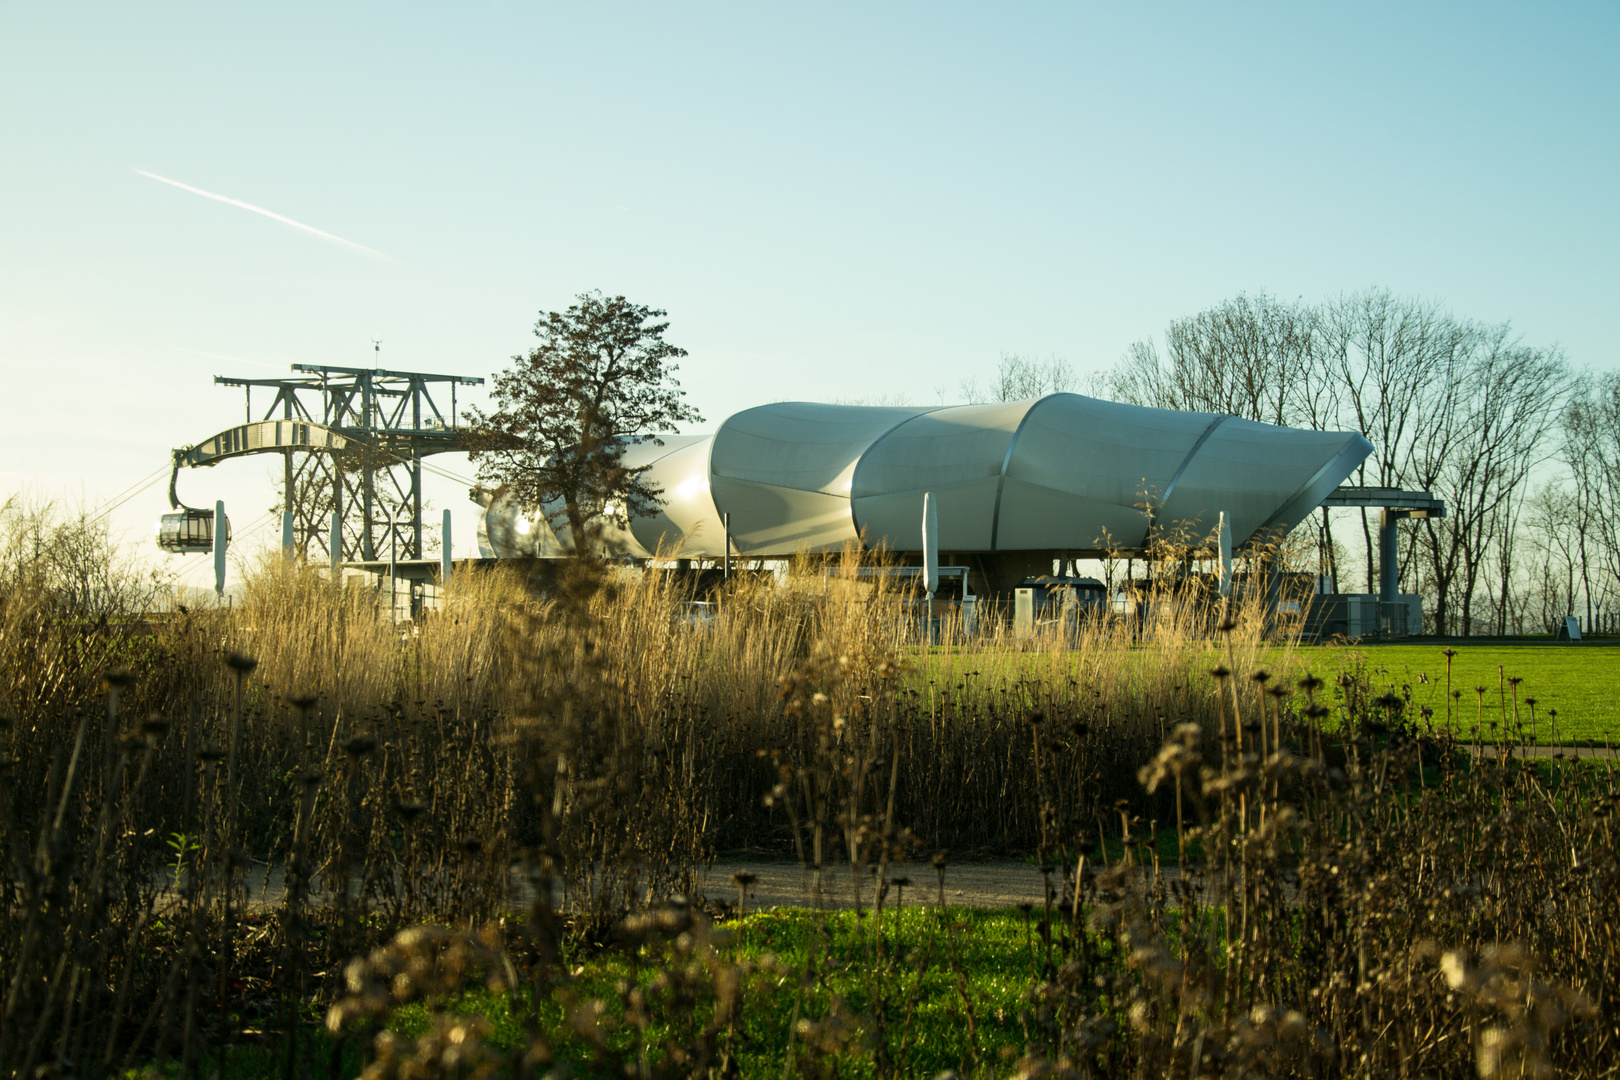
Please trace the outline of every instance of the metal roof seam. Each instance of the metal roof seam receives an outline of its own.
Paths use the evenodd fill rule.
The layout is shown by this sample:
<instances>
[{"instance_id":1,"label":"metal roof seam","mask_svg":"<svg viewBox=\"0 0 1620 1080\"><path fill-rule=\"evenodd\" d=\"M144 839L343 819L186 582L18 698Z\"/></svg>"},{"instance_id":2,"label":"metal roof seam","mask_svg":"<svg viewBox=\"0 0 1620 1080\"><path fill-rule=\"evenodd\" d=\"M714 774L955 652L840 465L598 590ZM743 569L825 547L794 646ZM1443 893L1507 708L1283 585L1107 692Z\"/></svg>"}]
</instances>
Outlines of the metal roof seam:
<instances>
[{"instance_id":1,"label":"metal roof seam","mask_svg":"<svg viewBox=\"0 0 1620 1080\"><path fill-rule=\"evenodd\" d=\"M1296 504L1302 501L1312 501L1316 503L1306 513L1312 512L1322 499L1310 500L1310 493L1325 476L1340 468L1342 462L1354 455L1354 461L1332 482L1335 489L1373 449L1372 444L1363 436L1356 434L1345 443L1344 447L1322 466L1261 525L1242 542L1246 543L1256 535L1265 532L1290 516Z\"/></svg>"},{"instance_id":2,"label":"metal roof seam","mask_svg":"<svg viewBox=\"0 0 1620 1080\"><path fill-rule=\"evenodd\" d=\"M1172 493L1198 453L1217 429L1227 420L1232 417L1228 414L1218 414L1203 431L1185 456L1160 497L1158 504L1160 508L1168 506ZM1150 508L1147 534L1151 534L1157 523L1157 511L1152 508L1151 499L1148 504ZM1144 534L1144 544L1148 537Z\"/></svg>"},{"instance_id":3,"label":"metal roof seam","mask_svg":"<svg viewBox=\"0 0 1620 1080\"><path fill-rule=\"evenodd\" d=\"M992 552L996 551L999 531L999 517L1006 476L1012 455L1017 444L1019 437L1030 417L1040 405L1047 401L1067 395L1059 393L1040 396L1030 402L1014 431L1003 459L997 481L996 495L993 506L991 527L990 548Z\"/></svg>"},{"instance_id":4,"label":"metal roof seam","mask_svg":"<svg viewBox=\"0 0 1620 1080\"><path fill-rule=\"evenodd\" d=\"M896 423L869 442L855 458L854 469L851 474L848 498L851 525L855 535L861 542L864 548L865 543L856 510L854 493L857 487L861 468L868 453L881 442L901 427L920 417L945 410L948 406L937 406L930 408L922 409Z\"/></svg>"}]
</instances>

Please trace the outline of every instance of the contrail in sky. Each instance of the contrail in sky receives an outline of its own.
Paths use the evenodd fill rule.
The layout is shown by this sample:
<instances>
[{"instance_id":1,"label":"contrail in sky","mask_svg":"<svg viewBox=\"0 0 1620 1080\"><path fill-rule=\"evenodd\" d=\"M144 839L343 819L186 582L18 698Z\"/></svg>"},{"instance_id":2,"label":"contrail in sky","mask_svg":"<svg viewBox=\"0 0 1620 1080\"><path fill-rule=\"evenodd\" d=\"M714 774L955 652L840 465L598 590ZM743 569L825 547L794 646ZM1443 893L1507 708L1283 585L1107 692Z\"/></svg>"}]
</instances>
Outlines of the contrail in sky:
<instances>
[{"instance_id":1,"label":"contrail in sky","mask_svg":"<svg viewBox=\"0 0 1620 1080\"><path fill-rule=\"evenodd\" d=\"M369 255L391 261L389 257L375 250L244 201L208 191L140 169L133 169L137 174L203 197L256 213L293 228L313 235L329 242Z\"/></svg>"}]
</instances>

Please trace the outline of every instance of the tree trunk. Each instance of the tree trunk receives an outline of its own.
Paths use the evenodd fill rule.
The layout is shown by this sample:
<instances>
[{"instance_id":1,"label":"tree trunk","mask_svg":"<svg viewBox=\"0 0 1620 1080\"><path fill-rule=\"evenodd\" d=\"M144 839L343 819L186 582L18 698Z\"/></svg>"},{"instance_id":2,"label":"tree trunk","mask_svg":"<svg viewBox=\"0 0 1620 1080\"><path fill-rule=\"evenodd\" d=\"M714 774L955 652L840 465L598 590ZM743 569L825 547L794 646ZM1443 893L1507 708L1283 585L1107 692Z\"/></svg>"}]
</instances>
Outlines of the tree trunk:
<instances>
[{"instance_id":1,"label":"tree trunk","mask_svg":"<svg viewBox=\"0 0 1620 1080\"><path fill-rule=\"evenodd\" d=\"M565 511L573 541L576 556L581 556L588 553L588 545L585 533L585 522L583 512L576 498L569 497L564 499L565 505Z\"/></svg>"}]
</instances>

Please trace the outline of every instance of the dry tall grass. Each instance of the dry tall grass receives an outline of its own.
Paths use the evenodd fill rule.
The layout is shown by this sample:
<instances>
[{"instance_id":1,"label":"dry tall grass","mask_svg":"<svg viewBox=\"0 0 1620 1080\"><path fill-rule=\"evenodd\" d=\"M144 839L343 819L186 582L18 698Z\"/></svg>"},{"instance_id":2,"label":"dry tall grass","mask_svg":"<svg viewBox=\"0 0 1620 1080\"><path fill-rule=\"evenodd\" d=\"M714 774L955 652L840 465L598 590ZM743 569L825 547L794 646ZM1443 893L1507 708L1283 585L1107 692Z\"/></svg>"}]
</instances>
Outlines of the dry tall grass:
<instances>
[{"instance_id":1,"label":"dry tall grass","mask_svg":"<svg viewBox=\"0 0 1620 1080\"><path fill-rule=\"evenodd\" d=\"M372 593L275 560L256 568L237 604L152 618L142 587L84 587L11 541L0 577L0 715L8 720L0 802L8 878L0 919L0 1065L15 1075L101 1074L172 1058L185 1074L270 1030L288 1078L319 1069L302 1015L340 996L339 961L393 941L351 972L331 1030L378 1050L372 1075L456 1075L385 1032L398 1001L443 994L480 972L523 1001L571 1002L564 1030L526 1014L528 1057L503 1058L447 1016L433 1038L517 1076L581 1053L600 1069L652 1075L735 1074L742 994L797 993L791 1062L804 1074L836 1073L862 1054L879 1076L904 1071L906 956L884 938L883 896L901 861L932 851L1038 854L1052 886L1038 929L1044 959L1029 988L1025 1075L1345 1075L1542 1074L1555 1066L1601 1076L1617 1044L1612 1002L1619 960L1613 775L1585 770L1547 776L1509 757L1484 765L1419 736L1396 702L1345 686L1332 724L1329 689L1262 676L1289 663L1258 602L1215 611L1192 587L1157 589L1146 627L1099 620L1028 642L995 631L944 650L921 644L916 602L890 579L858 576L859 553L776 580L742 575L699 616L677 577L577 564L539 591L508 568L458 576L438 613L396 625ZM677 901L718 850L775 853L871 882L866 1011L819 1006L816 971L779 972L730 959L700 913ZM686 1042L625 1044L600 1023L610 1013L654 1023L635 985L616 1004L576 1001L562 956L567 941L632 942L686 1013ZM1141 839L1176 832L1181 874L1165 875ZM255 907L246 886L261 874L285 884L274 904ZM1099 872L1099 833L1127 855ZM527 917L498 930L517 902L514 879L526 890ZM493 928L482 934L411 929L430 922ZM999 1063L970 1054L962 1068L992 1074Z\"/></svg>"}]
</instances>

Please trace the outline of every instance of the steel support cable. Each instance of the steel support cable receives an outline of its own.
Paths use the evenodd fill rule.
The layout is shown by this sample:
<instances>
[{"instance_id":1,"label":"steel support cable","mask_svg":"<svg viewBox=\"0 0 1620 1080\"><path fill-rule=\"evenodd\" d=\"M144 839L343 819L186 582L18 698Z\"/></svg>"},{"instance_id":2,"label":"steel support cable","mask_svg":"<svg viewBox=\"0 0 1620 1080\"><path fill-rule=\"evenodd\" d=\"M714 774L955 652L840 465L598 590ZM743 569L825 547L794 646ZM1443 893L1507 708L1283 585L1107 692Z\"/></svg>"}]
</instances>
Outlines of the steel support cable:
<instances>
[{"instance_id":1,"label":"steel support cable","mask_svg":"<svg viewBox=\"0 0 1620 1080\"><path fill-rule=\"evenodd\" d=\"M85 520L92 523L101 519L124 505L159 481L165 473L169 471L171 465L165 465L114 496L101 506L85 515Z\"/></svg>"}]
</instances>

